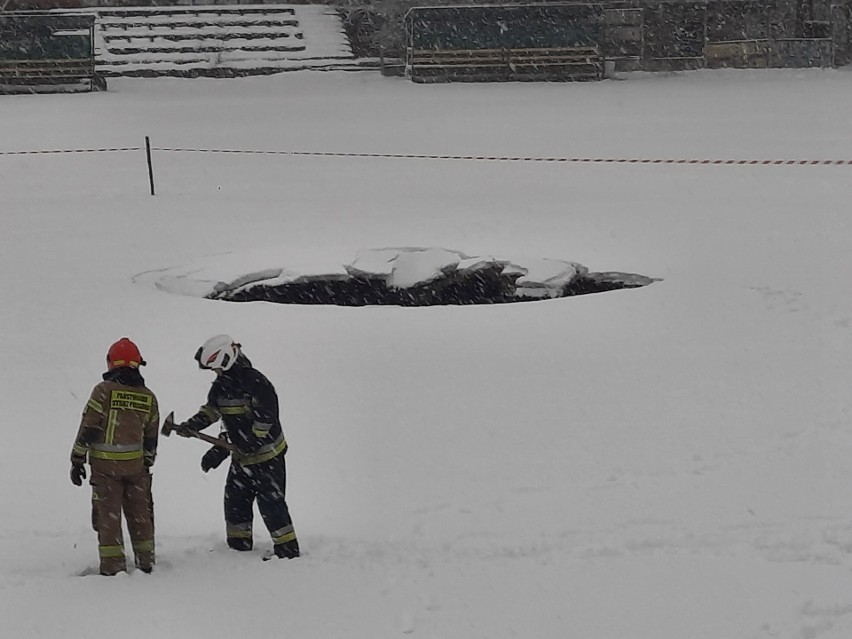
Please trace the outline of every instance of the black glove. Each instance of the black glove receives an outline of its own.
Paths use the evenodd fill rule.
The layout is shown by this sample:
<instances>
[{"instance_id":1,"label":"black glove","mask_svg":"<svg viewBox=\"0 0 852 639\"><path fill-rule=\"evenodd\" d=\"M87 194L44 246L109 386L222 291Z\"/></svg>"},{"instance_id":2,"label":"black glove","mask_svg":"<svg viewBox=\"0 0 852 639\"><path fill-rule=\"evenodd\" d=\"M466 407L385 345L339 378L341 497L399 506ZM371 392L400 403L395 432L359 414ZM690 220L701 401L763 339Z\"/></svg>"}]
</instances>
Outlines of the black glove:
<instances>
[{"instance_id":1,"label":"black glove","mask_svg":"<svg viewBox=\"0 0 852 639\"><path fill-rule=\"evenodd\" d=\"M78 486L82 485L83 481L87 476L86 470L84 464L72 464L70 475L71 481L74 485Z\"/></svg>"},{"instance_id":2,"label":"black glove","mask_svg":"<svg viewBox=\"0 0 852 639\"><path fill-rule=\"evenodd\" d=\"M202 456L201 463L201 468L205 473L212 469L218 468L218 467L230 454L228 450L219 446L213 446Z\"/></svg>"},{"instance_id":3,"label":"black glove","mask_svg":"<svg viewBox=\"0 0 852 639\"><path fill-rule=\"evenodd\" d=\"M157 440L157 436L151 437L143 437L143 449L144 455L143 460L145 468L149 468L153 466L156 458Z\"/></svg>"},{"instance_id":4,"label":"black glove","mask_svg":"<svg viewBox=\"0 0 852 639\"><path fill-rule=\"evenodd\" d=\"M176 425L174 430L179 436L184 437L190 437L194 436L193 433L197 432L197 429L192 427L189 421L186 421Z\"/></svg>"}]
</instances>

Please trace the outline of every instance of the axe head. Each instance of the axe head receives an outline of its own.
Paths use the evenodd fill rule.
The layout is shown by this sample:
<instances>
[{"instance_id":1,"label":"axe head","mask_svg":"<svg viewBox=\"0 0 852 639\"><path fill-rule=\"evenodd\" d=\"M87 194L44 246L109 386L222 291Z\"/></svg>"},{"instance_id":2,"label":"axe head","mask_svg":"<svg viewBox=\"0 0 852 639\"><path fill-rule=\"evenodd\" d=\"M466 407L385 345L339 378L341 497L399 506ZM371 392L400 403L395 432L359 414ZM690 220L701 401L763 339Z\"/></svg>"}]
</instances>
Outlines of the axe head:
<instances>
[{"instance_id":1,"label":"axe head","mask_svg":"<svg viewBox=\"0 0 852 639\"><path fill-rule=\"evenodd\" d=\"M161 434L167 437L170 436L175 427L174 419L174 415L173 411L168 414L164 420L161 430Z\"/></svg>"}]
</instances>

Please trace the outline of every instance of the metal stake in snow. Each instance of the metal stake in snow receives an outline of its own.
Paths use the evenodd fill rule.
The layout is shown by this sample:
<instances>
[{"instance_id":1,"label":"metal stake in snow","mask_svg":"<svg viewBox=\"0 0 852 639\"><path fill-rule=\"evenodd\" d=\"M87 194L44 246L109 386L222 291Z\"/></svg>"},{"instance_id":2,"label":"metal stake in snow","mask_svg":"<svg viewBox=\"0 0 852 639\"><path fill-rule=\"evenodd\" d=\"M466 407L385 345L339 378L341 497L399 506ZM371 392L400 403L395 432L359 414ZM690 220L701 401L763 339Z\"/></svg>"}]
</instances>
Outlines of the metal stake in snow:
<instances>
[{"instance_id":1,"label":"metal stake in snow","mask_svg":"<svg viewBox=\"0 0 852 639\"><path fill-rule=\"evenodd\" d=\"M150 190L151 195L154 196L155 194L154 180L152 163L151 150L150 140L148 136L145 136L145 144L149 178Z\"/></svg>"}]
</instances>

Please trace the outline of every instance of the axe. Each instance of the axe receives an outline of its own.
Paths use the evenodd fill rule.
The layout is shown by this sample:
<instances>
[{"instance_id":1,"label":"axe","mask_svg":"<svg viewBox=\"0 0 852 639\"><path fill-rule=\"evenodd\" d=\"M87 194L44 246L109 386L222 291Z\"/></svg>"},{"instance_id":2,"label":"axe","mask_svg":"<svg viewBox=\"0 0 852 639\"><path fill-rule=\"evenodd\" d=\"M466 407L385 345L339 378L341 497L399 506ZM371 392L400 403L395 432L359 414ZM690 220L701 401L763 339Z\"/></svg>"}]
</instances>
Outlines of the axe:
<instances>
[{"instance_id":1,"label":"axe","mask_svg":"<svg viewBox=\"0 0 852 639\"><path fill-rule=\"evenodd\" d=\"M232 452L237 451L237 447L231 443L223 439L205 434L195 430L189 429L189 436L199 439L219 447L224 448ZM161 434L168 438L176 428L174 421L174 414L172 410L166 417L161 428Z\"/></svg>"}]
</instances>

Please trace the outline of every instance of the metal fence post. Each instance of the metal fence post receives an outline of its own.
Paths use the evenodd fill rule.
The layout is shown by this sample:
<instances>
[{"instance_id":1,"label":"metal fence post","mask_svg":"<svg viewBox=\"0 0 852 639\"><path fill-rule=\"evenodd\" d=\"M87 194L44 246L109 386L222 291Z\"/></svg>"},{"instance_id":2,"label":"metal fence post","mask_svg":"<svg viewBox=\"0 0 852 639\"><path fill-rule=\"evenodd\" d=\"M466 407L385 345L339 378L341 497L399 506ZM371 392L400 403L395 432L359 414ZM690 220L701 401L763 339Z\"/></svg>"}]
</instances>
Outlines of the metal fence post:
<instances>
[{"instance_id":1,"label":"metal fence post","mask_svg":"<svg viewBox=\"0 0 852 639\"><path fill-rule=\"evenodd\" d=\"M148 169L149 180L150 188L150 193L153 197L155 195L155 191L153 171L152 162L150 140L149 136L145 137L146 154Z\"/></svg>"}]
</instances>

